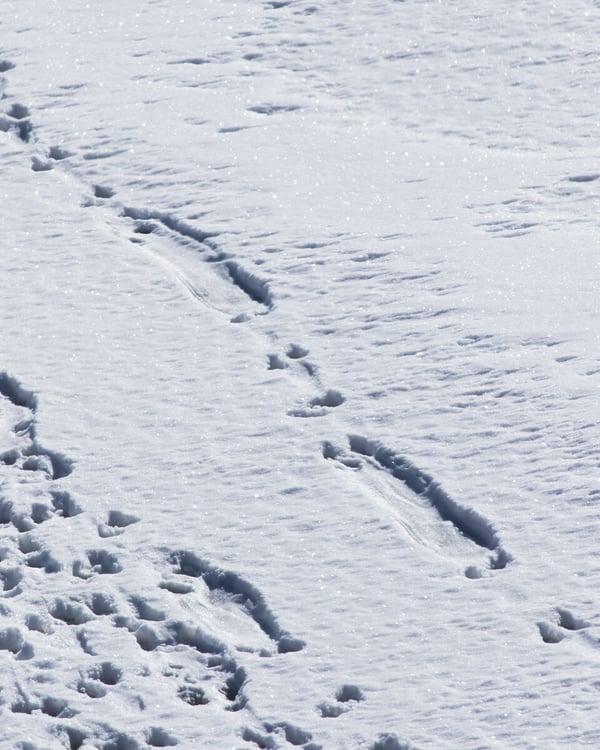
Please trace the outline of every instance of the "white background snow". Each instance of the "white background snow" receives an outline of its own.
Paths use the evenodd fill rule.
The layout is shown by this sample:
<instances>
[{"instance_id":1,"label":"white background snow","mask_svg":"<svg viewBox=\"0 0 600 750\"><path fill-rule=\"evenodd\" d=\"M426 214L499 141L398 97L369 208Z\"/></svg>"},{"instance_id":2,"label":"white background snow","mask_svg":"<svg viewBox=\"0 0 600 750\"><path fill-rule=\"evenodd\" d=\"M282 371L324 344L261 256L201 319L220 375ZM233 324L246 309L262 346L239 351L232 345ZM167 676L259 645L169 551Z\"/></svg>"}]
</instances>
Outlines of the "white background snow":
<instances>
[{"instance_id":1,"label":"white background snow","mask_svg":"<svg viewBox=\"0 0 600 750\"><path fill-rule=\"evenodd\" d=\"M527 750L600 746L599 469L600 269L598 260L600 4L591 0L516 3L437 0L243 0L102 0L2 0L0 19L0 607L0 747L20 750L182 748L304 748L308 750Z\"/></svg>"}]
</instances>

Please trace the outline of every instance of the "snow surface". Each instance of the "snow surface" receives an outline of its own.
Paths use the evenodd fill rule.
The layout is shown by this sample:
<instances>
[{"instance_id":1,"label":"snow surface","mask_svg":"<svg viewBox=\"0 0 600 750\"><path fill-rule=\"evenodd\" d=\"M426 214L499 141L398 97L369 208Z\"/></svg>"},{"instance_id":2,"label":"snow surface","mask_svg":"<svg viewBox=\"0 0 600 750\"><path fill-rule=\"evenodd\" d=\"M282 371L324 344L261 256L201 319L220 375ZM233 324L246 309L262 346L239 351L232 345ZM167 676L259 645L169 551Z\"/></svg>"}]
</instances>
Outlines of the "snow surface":
<instances>
[{"instance_id":1,"label":"snow surface","mask_svg":"<svg viewBox=\"0 0 600 750\"><path fill-rule=\"evenodd\" d=\"M592 0L523 3L437 0L276 0L3 1L0 19L0 307L0 664L0 748L138 750L145 747L465 750L600 747L599 689L600 322L598 105L600 5Z\"/></svg>"}]
</instances>

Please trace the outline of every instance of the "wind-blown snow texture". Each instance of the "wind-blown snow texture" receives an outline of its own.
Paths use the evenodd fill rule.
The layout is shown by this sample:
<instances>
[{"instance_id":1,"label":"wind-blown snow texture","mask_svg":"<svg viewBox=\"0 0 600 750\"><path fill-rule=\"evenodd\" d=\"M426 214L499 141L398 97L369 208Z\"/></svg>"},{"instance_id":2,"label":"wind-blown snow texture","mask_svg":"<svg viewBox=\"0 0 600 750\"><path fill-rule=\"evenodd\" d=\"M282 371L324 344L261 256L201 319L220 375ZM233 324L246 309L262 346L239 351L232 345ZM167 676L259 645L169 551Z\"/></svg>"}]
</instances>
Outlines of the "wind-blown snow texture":
<instances>
[{"instance_id":1,"label":"wind-blown snow texture","mask_svg":"<svg viewBox=\"0 0 600 750\"><path fill-rule=\"evenodd\" d=\"M466 750L598 747L600 420L600 322L598 109L600 6L592 0L516 3L437 0L125 2L3 0L0 21L0 306L0 748L138 750L145 747Z\"/></svg>"}]
</instances>

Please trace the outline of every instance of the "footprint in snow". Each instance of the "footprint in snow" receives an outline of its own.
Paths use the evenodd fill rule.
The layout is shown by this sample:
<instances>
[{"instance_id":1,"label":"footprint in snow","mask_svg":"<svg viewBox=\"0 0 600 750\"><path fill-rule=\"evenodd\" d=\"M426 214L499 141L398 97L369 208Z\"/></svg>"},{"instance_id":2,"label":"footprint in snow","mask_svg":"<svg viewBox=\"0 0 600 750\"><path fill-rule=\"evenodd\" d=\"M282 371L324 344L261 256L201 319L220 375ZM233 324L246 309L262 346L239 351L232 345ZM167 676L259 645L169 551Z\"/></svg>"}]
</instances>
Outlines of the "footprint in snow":
<instances>
[{"instance_id":1,"label":"footprint in snow","mask_svg":"<svg viewBox=\"0 0 600 750\"><path fill-rule=\"evenodd\" d=\"M336 692L335 697L336 703L324 701L317 705L317 709L323 718L336 718L350 710L352 706L364 700L364 695L358 686L351 684L343 684Z\"/></svg>"},{"instance_id":2,"label":"footprint in snow","mask_svg":"<svg viewBox=\"0 0 600 750\"><path fill-rule=\"evenodd\" d=\"M302 418L322 417L328 414L330 409L336 408L345 402L345 398L338 390L328 389L322 394L311 399L306 405L292 408L287 411L288 416ZM309 353L307 349L297 344L291 344L287 349L285 355L293 363L297 360L304 371L320 386L317 368L305 359ZM291 366L278 354L269 354L267 361L268 370L281 370L286 369Z\"/></svg>"},{"instance_id":3,"label":"footprint in snow","mask_svg":"<svg viewBox=\"0 0 600 750\"><path fill-rule=\"evenodd\" d=\"M246 692L249 676L240 654L255 654L259 657L280 657L303 649L304 643L282 627L259 589L244 578L186 550L169 551L165 557L168 575L146 592L142 580L132 592L128 580L122 536L141 519L122 510L112 509L95 528L105 546L86 546L70 565L46 543L57 537L42 534L45 524L60 524L81 515L84 530L86 518L80 506L59 482L73 470L74 463L63 455L41 446L36 429L37 396L6 373L0 373L0 407L9 414L9 444L0 455L0 469L15 477L22 493L0 498L0 524L11 533L14 546L0 549L0 597L8 601L26 595L28 586L43 583L44 596L38 611L24 613L21 625L8 605L0 601L0 612L17 622L0 630L0 660L9 659L15 666L24 661L51 659L67 646L73 646L75 668L64 666L76 674L44 692L39 674L15 670L15 681L3 685L3 697L14 713L48 716L65 720L78 716L78 726L54 725L52 732L71 747L79 747L89 739L102 740L104 747L140 747L138 739L96 722L94 705L111 696L128 703L136 732L149 746L166 747L180 741L159 725L144 729L146 698L157 681L182 709L200 713L208 705L255 720ZM266 737L266 747L278 747L281 740L316 750L308 733L285 721L262 726L256 737ZM128 654L127 660L119 661L118 654Z\"/></svg>"},{"instance_id":4,"label":"footprint in snow","mask_svg":"<svg viewBox=\"0 0 600 750\"><path fill-rule=\"evenodd\" d=\"M589 627L589 623L582 619L572 614L569 610L559 607L555 609L556 618L554 622L541 621L537 623L538 629L543 641L550 644L555 644L560 642L567 637L569 631L574 631L585 630Z\"/></svg>"},{"instance_id":5,"label":"footprint in snow","mask_svg":"<svg viewBox=\"0 0 600 750\"><path fill-rule=\"evenodd\" d=\"M321 396L311 399L305 407L295 408L288 410L288 415L294 417L307 418L324 416L328 414L330 409L335 408L343 404L345 400L341 393L333 389L329 389Z\"/></svg>"}]
</instances>

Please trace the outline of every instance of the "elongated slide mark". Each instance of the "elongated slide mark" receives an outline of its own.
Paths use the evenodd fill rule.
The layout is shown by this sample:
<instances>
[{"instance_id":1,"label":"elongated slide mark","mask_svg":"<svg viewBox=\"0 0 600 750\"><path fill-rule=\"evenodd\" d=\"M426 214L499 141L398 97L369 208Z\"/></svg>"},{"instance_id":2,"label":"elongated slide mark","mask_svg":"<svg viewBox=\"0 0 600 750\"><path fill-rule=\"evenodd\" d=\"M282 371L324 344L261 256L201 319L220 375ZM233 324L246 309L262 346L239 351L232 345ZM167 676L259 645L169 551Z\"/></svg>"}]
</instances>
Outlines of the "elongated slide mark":
<instances>
[{"instance_id":1,"label":"elongated slide mark","mask_svg":"<svg viewBox=\"0 0 600 750\"><path fill-rule=\"evenodd\" d=\"M129 207L124 207L121 215L142 223L138 225L136 232L140 234L151 234L153 230L152 221L161 223L168 230L198 244L202 253L211 252L204 257L205 262L212 264L217 272L224 278L242 291L250 300L264 306L269 312L273 307L273 299L268 283L253 273L245 269L227 253L221 252L215 243L210 240L218 234L203 231L182 220L162 211ZM187 283L194 296L197 296Z\"/></svg>"},{"instance_id":2,"label":"elongated slide mark","mask_svg":"<svg viewBox=\"0 0 600 750\"><path fill-rule=\"evenodd\" d=\"M210 591L220 590L227 594L236 598L243 608L270 639L277 643L279 653L287 653L301 650L305 645L303 641L293 637L279 625L276 618L269 608L263 595L256 587L233 572L223 570L211 564L189 551L174 551L169 556L169 562L175 566L175 572L180 574L203 579Z\"/></svg>"},{"instance_id":3,"label":"elongated slide mark","mask_svg":"<svg viewBox=\"0 0 600 750\"><path fill-rule=\"evenodd\" d=\"M255 275L242 268L237 262L231 261L227 261L223 264L227 270L230 280L247 295L251 299L269 309L273 308L273 300L267 282Z\"/></svg>"},{"instance_id":4,"label":"elongated slide mark","mask_svg":"<svg viewBox=\"0 0 600 750\"><path fill-rule=\"evenodd\" d=\"M129 206L121 206L121 215L139 223L135 231L139 234L151 234L154 230L152 222L160 223L164 228L186 240L190 240L198 245L201 252L212 251L204 257L205 262L213 264L217 272L227 281L235 286L252 301L264 307L266 312L270 311L274 306L272 294L268 282L244 268L229 254L223 252L210 240L219 233L205 231L167 212L150 208L137 208ZM14 130L23 142L30 142L33 130L29 118L29 108L15 102L7 115L0 115L0 131ZM36 172L50 171L53 167L52 161L59 161L70 157L71 153L59 146L51 146L48 152L49 159L42 159L35 155L32 158L32 170ZM163 258L174 274L192 296L205 304L205 295L198 292L177 266ZM96 184L93 188L95 198L108 199L114 195L114 190ZM15 67L7 61L0 61L0 73ZM243 322L249 318L243 313L232 318L232 322ZM86 154L83 159L100 158L104 155Z\"/></svg>"},{"instance_id":5,"label":"elongated slide mark","mask_svg":"<svg viewBox=\"0 0 600 750\"><path fill-rule=\"evenodd\" d=\"M457 502L427 473L420 469L407 459L398 455L378 442L356 435L348 435L351 453L371 459L373 464L385 470L395 478L404 483L407 488L417 495L426 498L442 520L451 522L458 532L482 548L491 550L494 554L489 558L490 568L496 570L503 569L512 561L512 557L506 552L497 533L490 522L474 510ZM352 468L359 468L360 460L345 455L326 442L323 447L324 458L332 458ZM467 577L478 577L475 569L468 568L466 572Z\"/></svg>"}]
</instances>

